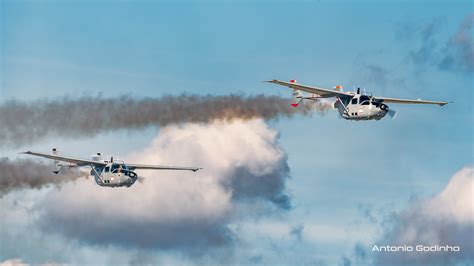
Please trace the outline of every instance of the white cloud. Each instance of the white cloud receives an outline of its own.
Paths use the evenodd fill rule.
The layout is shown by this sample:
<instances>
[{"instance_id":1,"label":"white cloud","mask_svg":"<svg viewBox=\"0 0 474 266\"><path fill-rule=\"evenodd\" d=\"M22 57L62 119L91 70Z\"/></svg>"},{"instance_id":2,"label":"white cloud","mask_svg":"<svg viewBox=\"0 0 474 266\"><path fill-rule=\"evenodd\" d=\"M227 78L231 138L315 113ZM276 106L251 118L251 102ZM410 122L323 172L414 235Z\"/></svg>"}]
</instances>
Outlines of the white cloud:
<instances>
[{"instance_id":1,"label":"white cloud","mask_svg":"<svg viewBox=\"0 0 474 266\"><path fill-rule=\"evenodd\" d=\"M474 206L473 202L474 180L474 168L470 167L466 167L454 175L444 190L437 195L430 199L416 203L404 211L396 218L394 226L378 243L380 245L410 245L415 247L417 245L441 245L460 246L461 251L457 253L441 252L381 253L376 256L375 264L419 263L430 264L434 263L441 264L451 264L474 259L474 243L473 239L474 231Z\"/></svg>"},{"instance_id":2,"label":"white cloud","mask_svg":"<svg viewBox=\"0 0 474 266\"><path fill-rule=\"evenodd\" d=\"M466 167L454 175L444 190L435 197L424 204L426 215L430 215L436 217L441 217L453 220L460 223L474 223L474 215L473 211L474 205L474 199L473 195L474 187L474 169L470 167Z\"/></svg>"},{"instance_id":3,"label":"white cloud","mask_svg":"<svg viewBox=\"0 0 474 266\"><path fill-rule=\"evenodd\" d=\"M288 203L282 204L281 199L288 200L284 194L284 183L288 175L286 156L277 142L278 136L276 132L268 127L263 120L257 119L248 121L235 120L230 122L217 121L210 124L189 124L163 128L150 147L127 156L126 161L151 164L186 165L203 167L204 169L195 173L178 171L153 171L143 170L138 173L146 178L143 184L137 183L130 188L104 188L93 184L92 180L79 180L66 184L59 190L52 191L37 205L43 212L40 223L45 230L52 232L59 232L66 236L92 243L140 246L153 246L163 248L181 248L213 246L224 246L231 243L234 237L227 224L237 215L255 215L253 206L256 202L283 208ZM251 212L242 211L242 205L252 208ZM243 204L236 195L246 200Z\"/></svg>"},{"instance_id":4,"label":"white cloud","mask_svg":"<svg viewBox=\"0 0 474 266\"><path fill-rule=\"evenodd\" d=\"M9 259L2 262L0 262L0 266L25 266L29 264L23 262L21 259L17 258L11 258L13 259Z\"/></svg>"}]
</instances>

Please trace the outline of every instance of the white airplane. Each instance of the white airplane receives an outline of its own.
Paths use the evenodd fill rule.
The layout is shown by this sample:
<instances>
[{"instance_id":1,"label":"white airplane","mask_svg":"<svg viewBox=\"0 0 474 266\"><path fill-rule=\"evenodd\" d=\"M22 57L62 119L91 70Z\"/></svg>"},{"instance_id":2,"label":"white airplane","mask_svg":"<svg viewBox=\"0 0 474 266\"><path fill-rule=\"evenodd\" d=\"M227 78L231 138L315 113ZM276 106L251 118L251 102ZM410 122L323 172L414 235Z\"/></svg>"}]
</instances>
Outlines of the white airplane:
<instances>
[{"instance_id":1,"label":"white airplane","mask_svg":"<svg viewBox=\"0 0 474 266\"><path fill-rule=\"evenodd\" d=\"M348 120L379 120L384 117L387 113L393 118L396 116L396 111L392 110L384 103L415 104L434 104L442 106L446 105L449 102L443 101L432 101L417 99L402 99L372 96L373 95L361 92L359 87L356 92L346 92L342 91L342 86L335 86L334 89L327 89L299 84L295 79L288 82L273 79L266 82L285 86L293 89L293 95L296 101L290 105L298 108L298 104L304 100L312 100L314 101L326 98L336 97L336 101L333 107L337 108L341 117ZM301 91L309 93L311 95L304 96Z\"/></svg>"},{"instance_id":2,"label":"white airplane","mask_svg":"<svg viewBox=\"0 0 474 266\"><path fill-rule=\"evenodd\" d=\"M83 159L79 159L68 157L59 156L56 148L52 149L52 154L47 154L28 151L20 154L25 154L42 157L54 160L55 167L54 174L59 174L63 168L70 168L87 166L91 166L91 173L95 178L96 183L101 186L108 187L124 187L122 186L130 187L136 182L139 177L133 170L138 169L167 170L187 170L195 172L203 168L193 167L163 166L159 165L130 164L126 164L122 161L114 161L113 157L108 161L103 159L100 153L92 156L92 160Z\"/></svg>"}]
</instances>

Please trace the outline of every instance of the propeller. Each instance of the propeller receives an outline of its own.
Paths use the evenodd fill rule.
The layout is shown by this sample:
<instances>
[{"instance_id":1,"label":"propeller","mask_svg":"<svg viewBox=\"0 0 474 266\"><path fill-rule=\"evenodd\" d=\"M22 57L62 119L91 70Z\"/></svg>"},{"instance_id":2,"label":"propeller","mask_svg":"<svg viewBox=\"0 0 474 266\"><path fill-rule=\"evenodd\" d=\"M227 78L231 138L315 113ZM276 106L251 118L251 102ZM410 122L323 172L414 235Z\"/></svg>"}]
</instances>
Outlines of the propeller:
<instances>
[{"instance_id":1,"label":"propeller","mask_svg":"<svg viewBox=\"0 0 474 266\"><path fill-rule=\"evenodd\" d=\"M386 111L391 118L394 119L396 116L397 111L396 113L396 111L390 108L389 107L389 106L385 104L381 104L380 107L380 109Z\"/></svg>"},{"instance_id":2,"label":"propeller","mask_svg":"<svg viewBox=\"0 0 474 266\"><path fill-rule=\"evenodd\" d=\"M393 119L395 119L397 113L398 112L392 109L389 109L388 111L388 115Z\"/></svg>"},{"instance_id":3,"label":"propeller","mask_svg":"<svg viewBox=\"0 0 474 266\"><path fill-rule=\"evenodd\" d=\"M145 179L144 177L138 176L137 179L138 182L143 183L144 183Z\"/></svg>"}]
</instances>

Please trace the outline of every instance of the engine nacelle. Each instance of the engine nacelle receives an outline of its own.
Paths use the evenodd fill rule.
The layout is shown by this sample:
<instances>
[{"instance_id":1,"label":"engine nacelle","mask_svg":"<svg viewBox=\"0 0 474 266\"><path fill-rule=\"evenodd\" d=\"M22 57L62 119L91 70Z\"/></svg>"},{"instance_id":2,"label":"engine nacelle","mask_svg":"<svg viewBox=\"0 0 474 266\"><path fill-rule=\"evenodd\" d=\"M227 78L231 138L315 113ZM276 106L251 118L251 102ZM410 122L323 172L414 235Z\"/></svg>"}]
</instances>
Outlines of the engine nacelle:
<instances>
[{"instance_id":1,"label":"engine nacelle","mask_svg":"<svg viewBox=\"0 0 474 266\"><path fill-rule=\"evenodd\" d=\"M102 161L103 159L102 155L100 154L102 153L98 153L94 155L92 155L92 160L95 161Z\"/></svg>"}]
</instances>

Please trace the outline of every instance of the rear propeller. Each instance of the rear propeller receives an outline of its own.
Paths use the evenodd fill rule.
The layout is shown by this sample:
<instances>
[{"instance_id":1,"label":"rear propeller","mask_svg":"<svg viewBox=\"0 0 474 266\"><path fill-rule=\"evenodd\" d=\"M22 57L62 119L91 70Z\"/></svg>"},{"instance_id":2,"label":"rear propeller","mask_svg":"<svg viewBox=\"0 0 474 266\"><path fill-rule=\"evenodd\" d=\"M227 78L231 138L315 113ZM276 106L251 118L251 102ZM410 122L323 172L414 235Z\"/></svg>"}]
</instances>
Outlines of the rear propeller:
<instances>
[{"instance_id":1,"label":"rear propeller","mask_svg":"<svg viewBox=\"0 0 474 266\"><path fill-rule=\"evenodd\" d=\"M389 106L385 104L381 104L380 107L380 109L387 112L389 116L393 119L396 117L397 112L394 110L390 108L389 107Z\"/></svg>"},{"instance_id":2,"label":"rear propeller","mask_svg":"<svg viewBox=\"0 0 474 266\"><path fill-rule=\"evenodd\" d=\"M398 112L392 109L389 109L388 111L388 115L393 119L395 119L397 113Z\"/></svg>"}]
</instances>

